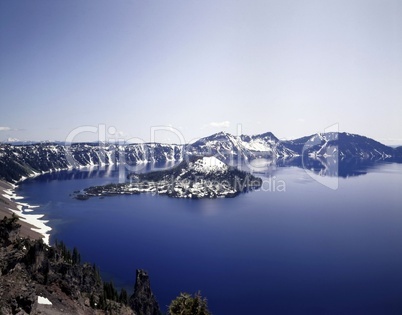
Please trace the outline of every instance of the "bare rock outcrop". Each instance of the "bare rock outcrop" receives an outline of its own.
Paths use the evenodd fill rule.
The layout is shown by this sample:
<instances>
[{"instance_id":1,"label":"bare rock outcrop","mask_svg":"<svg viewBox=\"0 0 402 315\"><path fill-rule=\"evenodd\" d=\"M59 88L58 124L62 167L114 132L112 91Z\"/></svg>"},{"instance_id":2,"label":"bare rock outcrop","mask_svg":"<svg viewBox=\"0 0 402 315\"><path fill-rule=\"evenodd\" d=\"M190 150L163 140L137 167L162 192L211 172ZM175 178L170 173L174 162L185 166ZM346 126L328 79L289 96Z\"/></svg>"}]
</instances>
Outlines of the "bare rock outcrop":
<instances>
[{"instance_id":1,"label":"bare rock outcrop","mask_svg":"<svg viewBox=\"0 0 402 315\"><path fill-rule=\"evenodd\" d=\"M161 314L159 306L157 301L151 289L149 276L147 272L141 269L136 269L136 281L133 295L130 297L129 302L130 307L139 315L159 315Z\"/></svg>"}]
</instances>

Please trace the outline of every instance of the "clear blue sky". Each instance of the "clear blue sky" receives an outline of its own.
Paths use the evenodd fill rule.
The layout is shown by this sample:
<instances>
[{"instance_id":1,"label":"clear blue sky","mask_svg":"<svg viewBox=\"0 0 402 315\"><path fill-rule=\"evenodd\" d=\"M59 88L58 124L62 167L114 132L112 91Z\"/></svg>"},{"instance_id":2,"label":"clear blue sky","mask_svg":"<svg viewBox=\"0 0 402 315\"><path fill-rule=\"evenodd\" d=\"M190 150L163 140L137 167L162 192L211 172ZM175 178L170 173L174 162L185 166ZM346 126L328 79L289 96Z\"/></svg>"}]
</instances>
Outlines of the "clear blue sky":
<instances>
[{"instance_id":1,"label":"clear blue sky","mask_svg":"<svg viewBox=\"0 0 402 315\"><path fill-rule=\"evenodd\" d=\"M186 141L223 130L235 134L240 123L244 134L255 134L271 131L279 138L290 139L321 131L338 122L340 130L365 135L388 144L402 143L402 0L267 1L237 0L120 0L116 1L90 0L33 0L22 1L0 0L0 141L10 137L25 140L64 140L70 132L81 126L96 126L104 124L117 130L117 135L127 138L136 137L149 141L151 126L169 125L181 131ZM92 134L86 133L79 137L91 141Z\"/></svg>"}]
</instances>

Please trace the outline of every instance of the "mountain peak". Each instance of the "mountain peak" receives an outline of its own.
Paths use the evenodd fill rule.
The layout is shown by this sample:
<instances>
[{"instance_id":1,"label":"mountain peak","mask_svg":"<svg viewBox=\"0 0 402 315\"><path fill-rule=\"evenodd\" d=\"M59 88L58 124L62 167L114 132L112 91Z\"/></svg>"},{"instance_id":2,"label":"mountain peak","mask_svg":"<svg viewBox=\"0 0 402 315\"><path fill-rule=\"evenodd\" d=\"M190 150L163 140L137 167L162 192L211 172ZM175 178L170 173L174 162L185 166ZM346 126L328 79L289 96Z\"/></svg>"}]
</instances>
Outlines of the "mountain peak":
<instances>
[{"instance_id":1,"label":"mountain peak","mask_svg":"<svg viewBox=\"0 0 402 315\"><path fill-rule=\"evenodd\" d=\"M214 134L205 138L210 139L214 139L223 138L227 138L233 135L230 135L232 134L222 131L219 132Z\"/></svg>"},{"instance_id":2,"label":"mountain peak","mask_svg":"<svg viewBox=\"0 0 402 315\"><path fill-rule=\"evenodd\" d=\"M278 141L279 139L271 132L267 132L257 135L256 135L253 137L267 138Z\"/></svg>"}]
</instances>

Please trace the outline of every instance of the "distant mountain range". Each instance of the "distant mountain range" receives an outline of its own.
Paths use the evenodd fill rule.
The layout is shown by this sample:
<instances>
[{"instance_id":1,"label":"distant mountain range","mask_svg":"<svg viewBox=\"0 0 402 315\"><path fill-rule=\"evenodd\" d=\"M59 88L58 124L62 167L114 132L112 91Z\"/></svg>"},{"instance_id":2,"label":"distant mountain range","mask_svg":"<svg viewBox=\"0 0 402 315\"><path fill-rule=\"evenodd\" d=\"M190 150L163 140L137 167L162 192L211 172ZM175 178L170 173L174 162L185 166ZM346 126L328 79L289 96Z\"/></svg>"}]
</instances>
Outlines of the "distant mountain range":
<instances>
[{"instance_id":1,"label":"distant mountain range","mask_svg":"<svg viewBox=\"0 0 402 315\"><path fill-rule=\"evenodd\" d=\"M402 161L402 147L392 148L367 137L346 133L325 133L308 136L293 140L282 141L269 132L263 134L250 136L246 135L236 136L223 132L219 132L190 144L181 145L156 143L126 144L122 145L99 143L80 143L70 144L43 142L17 145L13 144L0 144L0 178L13 182L19 181L25 177L34 176L41 173L57 171L63 169L70 169L101 165L136 165L150 163L164 164L169 162L173 165L188 156L213 156L230 165L239 165L239 163L265 160L280 166L292 165L305 157L316 160L334 158L341 160L355 159L373 161Z\"/></svg>"}]
</instances>

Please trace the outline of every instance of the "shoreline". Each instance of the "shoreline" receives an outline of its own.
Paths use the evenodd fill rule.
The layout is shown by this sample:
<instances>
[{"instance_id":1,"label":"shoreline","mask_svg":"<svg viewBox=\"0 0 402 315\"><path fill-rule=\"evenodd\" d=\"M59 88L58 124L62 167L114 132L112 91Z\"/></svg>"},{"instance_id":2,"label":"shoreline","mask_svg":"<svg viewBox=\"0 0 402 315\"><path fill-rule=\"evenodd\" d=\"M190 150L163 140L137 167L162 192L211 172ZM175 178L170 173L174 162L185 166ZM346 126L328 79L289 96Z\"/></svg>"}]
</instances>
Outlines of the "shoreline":
<instances>
[{"instance_id":1,"label":"shoreline","mask_svg":"<svg viewBox=\"0 0 402 315\"><path fill-rule=\"evenodd\" d=\"M21 236L37 239L42 239L45 244L49 245L49 242L51 227L47 226L48 220L43 220L43 214L30 214L34 211L33 209L40 207L38 206L30 205L21 201L25 197L18 196L15 192L17 185L12 184L0 179L0 216L1 220L5 216L10 217L14 213L20 218L19 223L21 226Z\"/></svg>"},{"instance_id":2,"label":"shoreline","mask_svg":"<svg viewBox=\"0 0 402 315\"><path fill-rule=\"evenodd\" d=\"M33 239L42 239L45 244L50 245L50 236L49 232L53 229L50 226L46 225L50 220L42 220L44 214L31 214L34 208L38 208L39 206L27 204L19 201L25 198L21 196L18 196L15 192L15 190L21 182L28 178L36 177L40 175L66 170L70 170L74 169L71 165L65 168L51 169L47 171L38 172L34 171L30 176L23 176L14 184L0 178L0 219L4 219L4 216L9 217L14 213L19 217L19 224L21 225L20 234L21 236ZM93 165L89 166L79 165L77 169L96 167L101 167L98 165Z\"/></svg>"}]
</instances>

